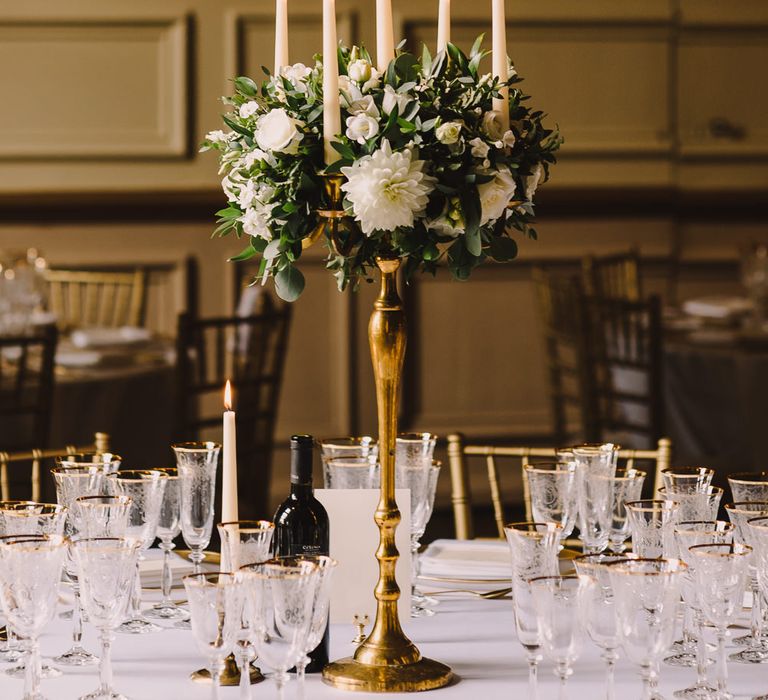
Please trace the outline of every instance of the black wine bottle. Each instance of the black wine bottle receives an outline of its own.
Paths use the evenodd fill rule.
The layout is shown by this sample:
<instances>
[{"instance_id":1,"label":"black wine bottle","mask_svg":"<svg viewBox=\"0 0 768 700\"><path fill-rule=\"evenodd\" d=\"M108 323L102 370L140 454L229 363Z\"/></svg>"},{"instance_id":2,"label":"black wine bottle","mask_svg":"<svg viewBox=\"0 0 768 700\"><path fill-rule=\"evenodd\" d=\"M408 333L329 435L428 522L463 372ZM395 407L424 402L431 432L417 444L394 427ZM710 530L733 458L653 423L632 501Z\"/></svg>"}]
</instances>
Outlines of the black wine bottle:
<instances>
[{"instance_id":1,"label":"black wine bottle","mask_svg":"<svg viewBox=\"0 0 768 700\"><path fill-rule=\"evenodd\" d=\"M312 476L314 441L311 435L296 435L291 437L290 445L291 451L290 494L277 509L274 518L275 529L274 536L274 548L276 557L325 555L329 555L329 522L327 512L323 506L314 496ZM306 669L306 673L319 673L329 661L329 634L327 626L321 643L309 654L310 662Z\"/></svg>"}]
</instances>

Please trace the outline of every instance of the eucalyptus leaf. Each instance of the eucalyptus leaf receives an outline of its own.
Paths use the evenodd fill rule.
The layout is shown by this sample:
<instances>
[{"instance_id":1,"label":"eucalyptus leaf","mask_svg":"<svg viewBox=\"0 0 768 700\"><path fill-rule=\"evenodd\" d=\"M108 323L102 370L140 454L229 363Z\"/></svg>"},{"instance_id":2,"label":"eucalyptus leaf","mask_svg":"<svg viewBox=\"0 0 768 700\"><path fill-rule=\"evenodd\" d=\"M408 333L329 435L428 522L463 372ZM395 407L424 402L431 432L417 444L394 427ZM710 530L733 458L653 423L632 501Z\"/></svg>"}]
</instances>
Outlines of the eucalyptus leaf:
<instances>
[{"instance_id":1,"label":"eucalyptus leaf","mask_svg":"<svg viewBox=\"0 0 768 700\"><path fill-rule=\"evenodd\" d=\"M275 275L275 288L278 295L281 299L287 302L292 302L299 298L305 287L305 279L300 270L289 264Z\"/></svg>"}]
</instances>

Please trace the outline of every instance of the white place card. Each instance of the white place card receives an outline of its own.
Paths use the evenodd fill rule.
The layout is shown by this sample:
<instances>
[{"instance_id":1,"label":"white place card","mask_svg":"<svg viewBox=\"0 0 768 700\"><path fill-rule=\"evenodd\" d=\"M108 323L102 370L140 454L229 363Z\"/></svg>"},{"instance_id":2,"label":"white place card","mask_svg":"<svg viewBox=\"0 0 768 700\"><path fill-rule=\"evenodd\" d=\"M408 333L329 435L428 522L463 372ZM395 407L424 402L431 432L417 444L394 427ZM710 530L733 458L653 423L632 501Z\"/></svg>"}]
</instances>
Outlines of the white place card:
<instances>
[{"instance_id":1,"label":"white place card","mask_svg":"<svg viewBox=\"0 0 768 700\"><path fill-rule=\"evenodd\" d=\"M369 615L368 632L375 616L376 604L373 591L378 580L379 570L375 554L379 544L379 530L373 518L380 495L379 489L317 489L314 494L327 510L330 523L330 555L339 562L333 576L330 603L330 623L349 624L350 640L354 634L353 623L354 615ZM409 619L411 602L410 511L410 489L397 489L395 497L401 513L401 521L397 528L395 538L399 556L396 567L396 579L401 592L399 600L399 615L402 621Z\"/></svg>"}]
</instances>

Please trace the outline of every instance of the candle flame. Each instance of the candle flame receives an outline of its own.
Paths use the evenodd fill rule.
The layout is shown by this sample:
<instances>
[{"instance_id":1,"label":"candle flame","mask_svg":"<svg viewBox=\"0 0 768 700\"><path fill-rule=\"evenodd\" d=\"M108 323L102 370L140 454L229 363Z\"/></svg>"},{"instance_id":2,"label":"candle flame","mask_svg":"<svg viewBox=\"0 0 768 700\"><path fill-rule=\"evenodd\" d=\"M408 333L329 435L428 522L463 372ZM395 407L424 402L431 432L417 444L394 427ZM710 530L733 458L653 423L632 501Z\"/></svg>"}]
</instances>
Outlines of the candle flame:
<instances>
[{"instance_id":1,"label":"candle flame","mask_svg":"<svg viewBox=\"0 0 768 700\"><path fill-rule=\"evenodd\" d=\"M226 382L224 394L224 406L227 411L232 411L232 393L230 380L227 380Z\"/></svg>"}]
</instances>

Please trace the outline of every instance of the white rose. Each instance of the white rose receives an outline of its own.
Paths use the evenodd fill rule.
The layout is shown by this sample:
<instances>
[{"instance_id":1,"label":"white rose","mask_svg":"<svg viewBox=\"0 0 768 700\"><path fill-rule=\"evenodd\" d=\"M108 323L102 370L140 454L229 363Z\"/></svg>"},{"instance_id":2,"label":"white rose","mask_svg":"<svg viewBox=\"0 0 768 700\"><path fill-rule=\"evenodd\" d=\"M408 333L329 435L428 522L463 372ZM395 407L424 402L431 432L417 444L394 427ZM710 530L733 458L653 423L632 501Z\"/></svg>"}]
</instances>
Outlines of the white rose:
<instances>
[{"instance_id":1,"label":"white rose","mask_svg":"<svg viewBox=\"0 0 768 700\"><path fill-rule=\"evenodd\" d=\"M263 238L267 240L271 239L271 232L269 228L268 210L262 205L258 205L248 209L240 219L243 230L247 235Z\"/></svg>"},{"instance_id":2,"label":"white rose","mask_svg":"<svg viewBox=\"0 0 768 700\"><path fill-rule=\"evenodd\" d=\"M437 127L436 132L436 136L439 141L444 144L449 145L457 143L461 135L462 123L458 121L453 121L444 123Z\"/></svg>"},{"instance_id":3,"label":"white rose","mask_svg":"<svg viewBox=\"0 0 768 700\"><path fill-rule=\"evenodd\" d=\"M363 144L369 139L377 135L379 131L379 126L377 120L364 113L360 113L346 118L346 136L350 139L359 143Z\"/></svg>"},{"instance_id":4,"label":"white rose","mask_svg":"<svg viewBox=\"0 0 768 700\"><path fill-rule=\"evenodd\" d=\"M372 66L369 62L363 59L357 59L349 63L348 68L348 74L351 79L359 83L364 83L370 79Z\"/></svg>"},{"instance_id":5,"label":"white rose","mask_svg":"<svg viewBox=\"0 0 768 700\"><path fill-rule=\"evenodd\" d=\"M255 100L251 100L242 104L239 109L239 116L244 119L247 119L251 117L259 111L259 105Z\"/></svg>"},{"instance_id":6,"label":"white rose","mask_svg":"<svg viewBox=\"0 0 768 700\"><path fill-rule=\"evenodd\" d=\"M478 191L481 203L481 226L497 220L503 216L516 188L514 180L508 170L496 171L493 181L478 185Z\"/></svg>"},{"instance_id":7,"label":"white rose","mask_svg":"<svg viewBox=\"0 0 768 700\"><path fill-rule=\"evenodd\" d=\"M476 137L469 141L471 148L471 155L480 159L485 159L490 151L490 147L481 137Z\"/></svg>"},{"instance_id":8,"label":"white rose","mask_svg":"<svg viewBox=\"0 0 768 700\"><path fill-rule=\"evenodd\" d=\"M257 120L255 136L259 147L267 151L295 154L298 149L298 145L304 135L299 131L299 127L304 123L292 117L283 108L277 108L263 115Z\"/></svg>"},{"instance_id":9,"label":"white rose","mask_svg":"<svg viewBox=\"0 0 768 700\"><path fill-rule=\"evenodd\" d=\"M485 113L482 120L482 129L491 140L495 141L499 141L503 138L505 131L501 118L501 113L496 110L492 110Z\"/></svg>"},{"instance_id":10,"label":"white rose","mask_svg":"<svg viewBox=\"0 0 768 700\"><path fill-rule=\"evenodd\" d=\"M544 169L541 163L537 163L532 170L531 175L524 177L525 196L528 201L532 201L538 186L541 182L544 175Z\"/></svg>"},{"instance_id":11,"label":"white rose","mask_svg":"<svg viewBox=\"0 0 768 700\"><path fill-rule=\"evenodd\" d=\"M276 163L275 158L261 149L256 148L246 153L242 159L242 167L249 169L253 167L258 162L265 162L269 165L274 166Z\"/></svg>"},{"instance_id":12,"label":"white rose","mask_svg":"<svg viewBox=\"0 0 768 700\"><path fill-rule=\"evenodd\" d=\"M502 138L502 142L505 147L511 148L516 144L516 138L512 130L507 130L504 134Z\"/></svg>"},{"instance_id":13,"label":"white rose","mask_svg":"<svg viewBox=\"0 0 768 700\"><path fill-rule=\"evenodd\" d=\"M306 79L311 73L313 70L302 63L298 63L288 66L283 66L280 71L280 74L290 82L298 92L306 92Z\"/></svg>"},{"instance_id":14,"label":"white rose","mask_svg":"<svg viewBox=\"0 0 768 700\"><path fill-rule=\"evenodd\" d=\"M372 96L370 95L366 95L348 105L349 112L354 115L363 113L374 118L378 118L380 114Z\"/></svg>"},{"instance_id":15,"label":"white rose","mask_svg":"<svg viewBox=\"0 0 768 700\"><path fill-rule=\"evenodd\" d=\"M342 76L340 75L338 79L339 81L340 103L342 107L349 108L351 104L362 100L363 94L359 86L347 76Z\"/></svg>"},{"instance_id":16,"label":"white rose","mask_svg":"<svg viewBox=\"0 0 768 700\"><path fill-rule=\"evenodd\" d=\"M230 139L233 135L231 132L227 133L222 130L215 130L208 133L205 138L210 142L214 144L224 144L228 143Z\"/></svg>"},{"instance_id":17,"label":"white rose","mask_svg":"<svg viewBox=\"0 0 768 700\"><path fill-rule=\"evenodd\" d=\"M386 85L384 89L384 94L382 104L382 108L385 114L389 115L397 105L398 110L398 114L402 116L406 108L411 101L411 97L407 94L401 93L397 93L390 85Z\"/></svg>"},{"instance_id":18,"label":"white rose","mask_svg":"<svg viewBox=\"0 0 768 700\"><path fill-rule=\"evenodd\" d=\"M369 79L363 83L362 88L363 92L368 92L378 86L380 81L380 74L376 68L371 67L371 75Z\"/></svg>"}]
</instances>

